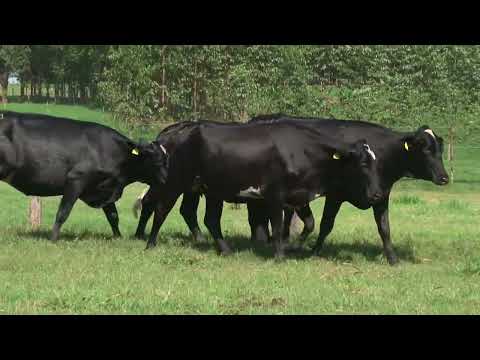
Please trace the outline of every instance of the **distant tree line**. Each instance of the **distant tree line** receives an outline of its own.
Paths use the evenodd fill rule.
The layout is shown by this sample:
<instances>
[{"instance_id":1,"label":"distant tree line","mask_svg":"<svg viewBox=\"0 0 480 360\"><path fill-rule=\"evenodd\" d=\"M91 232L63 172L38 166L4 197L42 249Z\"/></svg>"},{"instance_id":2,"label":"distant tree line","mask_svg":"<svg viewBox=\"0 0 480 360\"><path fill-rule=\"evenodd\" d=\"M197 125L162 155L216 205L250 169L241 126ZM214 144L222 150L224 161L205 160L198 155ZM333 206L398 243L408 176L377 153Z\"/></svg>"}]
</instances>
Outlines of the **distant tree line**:
<instances>
[{"instance_id":1,"label":"distant tree line","mask_svg":"<svg viewBox=\"0 0 480 360\"><path fill-rule=\"evenodd\" d=\"M205 46L139 45L0 45L0 88L2 101L6 101L9 74L17 75L21 84L21 97L92 102L105 107L117 117L133 123L207 118L225 121L242 120L259 113L283 112L296 115L363 118L387 124L410 125L428 121L450 126L454 124L478 129L477 117L480 80L480 46L474 46L299 46L275 46L255 45L243 46L211 45Z\"/></svg>"},{"instance_id":2,"label":"distant tree line","mask_svg":"<svg viewBox=\"0 0 480 360\"><path fill-rule=\"evenodd\" d=\"M98 90L98 82L104 68L110 46L70 45L0 45L0 94L3 103L7 101L8 76L14 75L20 80L20 97L32 100L58 100L62 99L74 102L87 102L96 98Z\"/></svg>"}]
</instances>

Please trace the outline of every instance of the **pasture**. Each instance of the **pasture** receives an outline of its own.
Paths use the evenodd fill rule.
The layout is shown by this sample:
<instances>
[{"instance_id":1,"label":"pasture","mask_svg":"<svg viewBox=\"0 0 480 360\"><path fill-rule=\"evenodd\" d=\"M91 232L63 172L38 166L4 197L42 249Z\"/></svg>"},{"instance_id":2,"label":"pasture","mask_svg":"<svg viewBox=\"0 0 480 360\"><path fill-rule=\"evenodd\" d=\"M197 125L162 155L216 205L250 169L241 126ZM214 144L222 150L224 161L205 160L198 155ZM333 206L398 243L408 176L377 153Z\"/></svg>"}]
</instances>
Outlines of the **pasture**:
<instances>
[{"instance_id":1,"label":"pasture","mask_svg":"<svg viewBox=\"0 0 480 360\"><path fill-rule=\"evenodd\" d=\"M480 230L478 223L480 212L480 174L478 150L463 146L458 148L454 183L442 188L423 181L404 180L395 185L390 206L390 219L393 243L401 262L397 267L390 267L383 256L381 242L371 210L361 211L345 203L339 213L334 230L327 239L321 257L312 257L306 252L289 256L285 262L274 262L272 248L250 244L246 207L236 210L226 203L222 220L224 236L235 251L231 257L217 257L211 237L206 244L194 244L178 210L180 201L175 206L160 231L157 249L144 251L145 243L132 238L137 222L130 209L136 197L146 186L137 182L126 188L118 204L122 239L111 239L111 231L103 212L78 201L63 228L60 241L55 244L48 240L60 197L43 198L43 222L39 231L31 232L27 220L29 199L5 183L0 182L0 219L2 226L0 241L0 314L478 314L480 310ZM24 104L8 104L10 110L49 113L108 124L122 131L126 131L112 123L108 114L80 107ZM316 218L316 230L308 239L309 245L315 241L323 207L324 198L311 203ZM202 198L198 214L200 223L204 214L204 202ZM156 132L142 135L151 139ZM203 234L208 235L205 226L201 223Z\"/></svg>"}]
</instances>

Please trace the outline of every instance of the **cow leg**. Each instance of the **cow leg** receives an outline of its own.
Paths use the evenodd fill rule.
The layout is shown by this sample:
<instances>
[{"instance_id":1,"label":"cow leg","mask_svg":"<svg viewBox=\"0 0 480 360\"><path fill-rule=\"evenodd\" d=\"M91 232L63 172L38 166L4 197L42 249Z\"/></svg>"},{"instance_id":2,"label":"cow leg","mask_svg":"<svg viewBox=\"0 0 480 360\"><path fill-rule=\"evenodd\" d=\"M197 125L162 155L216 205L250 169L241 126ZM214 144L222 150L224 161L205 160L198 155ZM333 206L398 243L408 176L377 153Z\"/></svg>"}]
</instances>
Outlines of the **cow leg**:
<instances>
[{"instance_id":1,"label":"cow leg","mask_svg":"<svg viewBox=\"0 0 480 360\"><path fill-rule=\"evenodd\" d=\"M172 195L168 196L162 196L160 200L156 204L154 217L151 231L149 239L147 243L146 250L155 247L157 244L157 237L160 229L167 216L175 204L175 203L180 195L179 193Z\"/></svg>"},{"instance_id":2,"label":"cow leg","mask_svg":"<svg viewBox=\"0 0 480 360\"><path fill-rule=\"evenodd\" d=\"M142 200L142 208L140 217L139 222L136 229L135 238L145 240L145 230L149 219L153 213L155 209L155 202L153 193L150 187L150 189Z\"/></svg>"},{"instance_id":3,"label":"cow leg","mask_svg":"<svg viewBox=\"0 0 480 360\"><path fill-rule=\"evenodd\" d=\"M282 260L284 257L284 248L282 240L283 215L283 207L279 204L270 204L268 211L270 220L272 227L272 237L274 245L275 251L275 258L278 260Z\"/></svg>"},{"instance_id":4,"label":"cow leg","mask_svg":"<svg viewBox=\"0 0 480 360\"><path fill-rule=\"evenodd\" d=\"M319 255L321 249L326 238L330 233L333 228L336 216L340 208L342 202L335 199L327 196L326 199L323 213L320 226L320 230L318 238L316 243L312 251L314 255Z\"/></svg>"},{"instance_id":5,"label":"cow leg","mask_svg":"<svg viewBox=\"0 0 480 360\"><path fill-rule=\"evenodd\" d=\"M294 209L292 208L284 208L284 210L283 233L282 235L284 243L288 243L290 236L290 227L291 223L294 213Z\"/></svg>"},{"instance_id":6,"label":"cow leg","mask_svg":"<svg viewBox=\"0 0 480 360\"><path fill-rule=\"evenodd\" d=\"M67 219L72 209L74 204L78 199L82 192L84 188L84 182L76 181L67 183L65 189L64 194L60 202L59 208L56 215L56 219L52 230L51 241L57 241L60 233L60 229L63 224Z\"/></svg>"},{"instance_id":7,"label":"cow leg","mask_svg":"<svg viewBox=\"0 0 480 360\"><path fill-rule=\"evenodd\" d=\"M387 196L385 200L380 203L373 206L374 215L377 225L378 231L381 237L383 244L384 253L390 265L394 265L398 263L398 259L394 251L390 236L390 231L388 211L389 197Z\"/></svg>"},{"instance_id":8,"label":"cow leg","mask_svg":"<svg viewBox=\"0 0 480 360\"><path fill-rule=\"evenodd\" d=\"M309 205L308 204L305 206L297 210L296 211L297 214L304 223L304 227L302 232L299 237L300 242L304 242L310 234L314 231L315 223L314 219L313 214Z\"/></svg>"},{"instance_id":9,"label":"cow leg","mask_svg":"<svg viewBox=\"0 0 480 360\"><path fill-rule=\"evenodd\" d=\"M206 201L206 211L205 215L204 222L210 233L213 237L220 255L228 255L232 252L228 244L224 241L223 236L221 230L221 226L220 222L223 209L223 200L214 198L207 196Z\"/></svg>"},{"instance_id":10,"label":"cow leg","mask_svg":"<svg viewBox=\"0 0 480 360\"><path fill-rule=\"evenodd\" d=\"M247 202L248 214L248 219L251 230L251 241L254 242L266 244L269 238L268 217L266 213L265 204L260 201L256 200L251 200Z\"/></svg>"},{"instance_id":11,"label":"cow leg","mask_svg":"<svg viewBox=\"0 0 480 360\"><path fill-rule=\"evenodd\" d=\"M199 227L197 217L197 211L199 203L200 197L200 193L188 192L183 194L182 204L181 202L180 212L191 232L193 236L195 241L200 242L205 242L205 239Z\"/></svg>"},{"instance_id":12,"label":"cow leg","mask_svg":"<svg viewBox=\"0 0 480 360\"><path fill-rule=\"evenodd\" d=\"M112 229L114 238L115 237L121 237L121 234L119 228L119 218L117 210L115 203L112 203L102 208L110 225Z\"/></svg>"}]
</instances>

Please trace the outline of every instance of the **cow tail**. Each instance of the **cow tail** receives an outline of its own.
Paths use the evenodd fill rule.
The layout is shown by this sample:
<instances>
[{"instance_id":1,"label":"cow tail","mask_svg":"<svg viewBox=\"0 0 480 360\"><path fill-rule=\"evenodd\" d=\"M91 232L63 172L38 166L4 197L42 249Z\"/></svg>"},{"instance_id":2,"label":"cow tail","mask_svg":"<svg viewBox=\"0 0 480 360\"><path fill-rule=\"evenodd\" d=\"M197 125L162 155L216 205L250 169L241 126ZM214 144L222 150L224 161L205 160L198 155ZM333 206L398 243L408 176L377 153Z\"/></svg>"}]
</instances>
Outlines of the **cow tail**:
<instances>
[{"instance_id":1,"label":"cow tail","mask_svg":"<svg viewBox=\"0 0 480 360\"><path fill-rule=\"evenodd\" d=\"M142 201L147 192L148 192L149 188L145 188L143 192L138 196L133 205L132 210L135 218L138 218L138 212L142 210Z\"/></svg>"}]
</instances>

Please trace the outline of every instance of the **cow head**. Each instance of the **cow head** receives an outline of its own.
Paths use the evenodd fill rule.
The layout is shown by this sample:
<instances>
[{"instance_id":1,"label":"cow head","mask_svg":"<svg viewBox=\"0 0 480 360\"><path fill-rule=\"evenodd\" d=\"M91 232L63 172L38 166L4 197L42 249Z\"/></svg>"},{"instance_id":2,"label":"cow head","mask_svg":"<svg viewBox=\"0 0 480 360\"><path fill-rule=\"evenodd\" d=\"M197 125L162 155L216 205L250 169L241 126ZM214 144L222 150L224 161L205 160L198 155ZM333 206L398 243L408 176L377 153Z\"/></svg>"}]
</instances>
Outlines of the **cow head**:
<instances>
[{"instance_id":1,"label":"cow head","mask_svg":"<svg viewBox=\"0 0 480 360\"><path fill-rule=\"evenodd\" d=\"M421 126L415 133L408 135L402 139L402 146L409 160L408 172L415 177L425 180L431 181L437 185L446 185L449 181L448 175L444 167L442 155L443 155L443 139L432 131L428 126Z\"/></svg>"},{"instance_id":2,"label":"cow head","mask_svg":"<svg viewBox=\"0 0 480 360\"><path fill-rule=\"evenodd\" d=\"M343 184L342 191L343 195L347 195L348 200L357 207L362 208L367 208L383 199L383 194L380 185L377 162L377 157L374 151L368 144L366 140L362 139L350 145L345 154L338 153L334 154L333 158L344 162L342 165L343 169L342 174L344 178L339 181Z\"/></svg>"},{"instance_id":3,"label":"cow head","mask_svg":"<svg viewBox=\"0 0 480 360\"><path fill-rule=\"evenodd\" d=\"M161 184L165 184L168 176L169 160L169 154L165 145L157 141L146 144L140 144L132 149L132 155L137 156L139 161L141 161L143 166L150 175L151 181Z\"/></svg>"}]
</instances>

